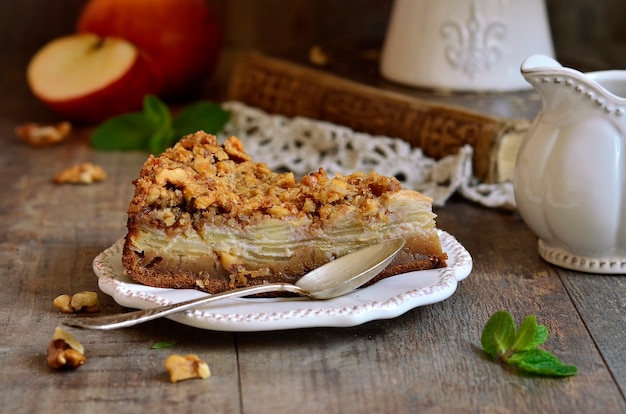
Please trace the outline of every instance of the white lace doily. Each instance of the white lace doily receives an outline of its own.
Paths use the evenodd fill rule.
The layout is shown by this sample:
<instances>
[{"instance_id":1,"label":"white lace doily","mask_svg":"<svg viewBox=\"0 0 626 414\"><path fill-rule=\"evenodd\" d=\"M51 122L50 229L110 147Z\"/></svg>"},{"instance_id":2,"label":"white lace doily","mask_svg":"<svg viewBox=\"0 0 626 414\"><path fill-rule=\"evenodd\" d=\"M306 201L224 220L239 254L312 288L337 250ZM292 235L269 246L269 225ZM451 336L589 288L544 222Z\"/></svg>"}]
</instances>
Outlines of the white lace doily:
<instances>
[{"instance_id":1,"label":"white lace doily","mask_svg":"<svg viewBox=\"0 0 626 414\"><path fill-rule=\"evenodd\" d=\"M436 161L424 155L419 148L412 148L405 140L356 132L346 127L301 117L289 118L279 115L270 115L259 109L247 106L240 102L231 101L221 105L231 112L231 119L220 134L220 140L233 134L241 139L247 151L256 161L265 163L274 171L291 171L300 176L305 175L322 167L331 174L347 175L357 171L371 171L398 178L406 188L417 190L431 197L435 206L443 206L456 191L468 199L488 207L515 208L512 183L486 184L478 182L472 174L472 147L464 146L458 153Z\"/></svg>"}]
</instances>

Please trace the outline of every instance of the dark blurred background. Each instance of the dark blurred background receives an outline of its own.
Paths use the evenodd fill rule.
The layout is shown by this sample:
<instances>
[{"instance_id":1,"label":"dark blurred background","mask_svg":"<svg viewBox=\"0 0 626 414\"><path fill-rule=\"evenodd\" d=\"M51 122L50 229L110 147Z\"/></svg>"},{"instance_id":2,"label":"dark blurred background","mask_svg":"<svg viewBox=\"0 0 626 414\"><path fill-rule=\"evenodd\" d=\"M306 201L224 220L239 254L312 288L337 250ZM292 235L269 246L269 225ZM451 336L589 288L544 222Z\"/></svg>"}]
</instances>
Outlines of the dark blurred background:
<instances>
[{"instance_id":1,"label":"dark blurred background","mask_svg":"<svg viewBox=\"0 0 626 414\"><path fill-rule=\"evenodd\" d=\"M306 51L313 45L345 50L351 48L377 50L382 46L393 0L208 0L222 23L224 38L224 50L218 71L211 82L225 82L236 52L252 49L275 54ZM557 59L563 64L582 70L592 70L612 68L626 68L626 0L546 0L547 7ZM78 13L86 0L1 0L0 5L0 61L6 66L8 58L19 61L9 62L15 65L25 65L34 52L52 38L73 32Z\"/></svg>"}]
</instances>

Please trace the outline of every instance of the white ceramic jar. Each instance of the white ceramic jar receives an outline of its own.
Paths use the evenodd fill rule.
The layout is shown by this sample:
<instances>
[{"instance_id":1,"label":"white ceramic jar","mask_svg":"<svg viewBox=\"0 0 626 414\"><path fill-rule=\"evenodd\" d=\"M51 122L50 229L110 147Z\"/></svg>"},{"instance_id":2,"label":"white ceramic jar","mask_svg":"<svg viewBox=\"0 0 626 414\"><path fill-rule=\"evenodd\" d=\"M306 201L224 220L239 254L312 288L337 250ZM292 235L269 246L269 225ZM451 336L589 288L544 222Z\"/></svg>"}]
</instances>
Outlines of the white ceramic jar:
<instances>
[{"instance_id":1,"label":"white ceramic jar","mask_svg":"<svg viewBox=\"0 0 626 414\"><path fill-rule=\"evenodd\" d=\"M533 54L553 55L553 47L544 0L395 0L382 52L380 69L383 76L392 81L416 87L440 90L465 91L510 91L530 88L519 72L521 61Z\"/></svg>"}]
</instances>

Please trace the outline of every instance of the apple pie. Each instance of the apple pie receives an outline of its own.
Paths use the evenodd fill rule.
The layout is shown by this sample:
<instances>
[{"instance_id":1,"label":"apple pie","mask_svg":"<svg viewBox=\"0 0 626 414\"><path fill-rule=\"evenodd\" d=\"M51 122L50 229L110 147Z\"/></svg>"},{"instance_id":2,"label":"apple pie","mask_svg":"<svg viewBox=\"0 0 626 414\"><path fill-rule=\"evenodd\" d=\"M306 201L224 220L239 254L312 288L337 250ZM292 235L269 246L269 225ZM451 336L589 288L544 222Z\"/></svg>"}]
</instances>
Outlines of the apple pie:
<instances>
[{"instance_id":1,"label":"apple pie","mask_svg":"<svg viewBox=\"0 0 626 414\"><path fill-rule=\"evenodd\" d=\"M373 173L357 172L347 176L330 176L323 168L298 179L291 172L272 172L266 164L253 162L238 138L230 137L220 145L216 137L201 131L184 137L174 146L159 156L149 156L135 182L135 193L128 210L128 228L122 258L126 275L145 285L170 288L193 288L213 293L241 287L273 282L293 283L310 270L357 249L386 240L404 238L407 244L393 261L373 282L395 274L446 266L447 254L443 252L437 232L430 197L403 188L397 179Z\"/></svg>"}]
</instances>

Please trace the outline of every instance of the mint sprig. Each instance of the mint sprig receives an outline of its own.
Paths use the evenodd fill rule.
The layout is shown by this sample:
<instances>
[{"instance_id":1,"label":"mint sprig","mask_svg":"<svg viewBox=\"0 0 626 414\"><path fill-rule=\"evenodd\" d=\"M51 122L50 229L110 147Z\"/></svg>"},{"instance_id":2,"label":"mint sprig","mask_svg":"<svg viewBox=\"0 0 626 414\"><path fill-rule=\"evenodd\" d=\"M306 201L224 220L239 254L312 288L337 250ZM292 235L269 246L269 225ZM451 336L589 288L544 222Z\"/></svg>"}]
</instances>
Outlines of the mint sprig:
<instances>
[{"instance_id":1,"label":"mint sprig","mask_svg":"<svg viewBox=\"0 0 626 414\"><path fill-rule=\"evenodd\" d=\"M150 348L155 350L158 349L163 349L173 347L175 344L176 346L176 341L172 341L164 340L163 341L159 341L155 343Z\"/></svg>"},{"instance_id":2,"label":"mint sprig","mask_svg":"<svg viewBox=\"0 0 626 414\"><path fill-rule=\"evenodd\" d=\"M158 154L174 144L183 136L200 130L214 134L220 131L228 121L230 117L230 113L217 104L210 101L202 101L191 104L181 109L176 117L172 117L167 105L155 96L146 94L143 104L143 111L124 114L112 118L100 124L95 130L91 138L91 145L96 148L106 150L143 150Z\"/></svg>"},{"instance_id":3,"label":"mint sprig","mask_svg":"<svg viewBox=\"0 0 626 414\"><path fill-rule=\"evenodd\" d=\"M488 320L481 334L481 344L484 351L494 359L498 359L502 362L516 367L522 370L540 375L562 377L576 375L578 371L577 367L564 364L555 356L545 350L537 348L541 344L545 343L548 337L548 330L544 325L538 324L534 315L527 316L517 330L514 319L508 311L498 311Z\"/></svg>"}]
</instances>

